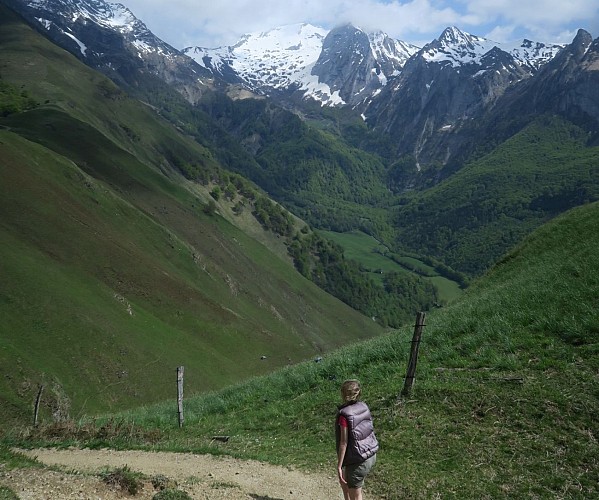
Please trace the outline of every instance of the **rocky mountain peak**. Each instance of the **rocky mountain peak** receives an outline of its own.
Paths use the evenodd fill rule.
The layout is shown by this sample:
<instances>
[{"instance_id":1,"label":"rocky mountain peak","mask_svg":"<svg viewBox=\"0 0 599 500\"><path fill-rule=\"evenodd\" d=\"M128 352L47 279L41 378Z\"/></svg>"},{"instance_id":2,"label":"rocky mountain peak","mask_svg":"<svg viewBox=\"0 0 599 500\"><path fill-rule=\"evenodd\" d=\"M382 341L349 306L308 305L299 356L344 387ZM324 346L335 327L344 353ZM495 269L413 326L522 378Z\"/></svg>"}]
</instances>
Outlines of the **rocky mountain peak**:
<instances>
[{"instance_id":1,"label":"rocky mountain peak","mask_svg":"<svg viewBox=\"0 0 599 500\"><path fill-rule=\"evenodd\" d=\"M344 25L330 31L323 42L320 55L311 73L318 77L318 81L329 86L332 95L338 94L344 103L350 103L361 100L363 96L371 93L373 89L381 84L380 80L376 81L381 73L381 69L371 49L369 37L365 32L351 25Z\"/></svg>"},{"instance_id":2,"label":"rocky mountain peak","mask_svg":"<svg viewBox=\"0 0 599 500\"><path fill-rule=\"evenodd\" d=\"M571 50L576 53L580 55L584 55L592 44L593 40L592 35L583 29L579 29L571 45Z\"/></svg>"},{"instance_id":3,"label":"rocky mountain peak","mask_svg":"<svg viewBox=\"0 0 599 500\"><path fill-rule=\"evenodd\" d=\"M274 92L280 95L298 93L304 98L312 98L326 105L353 105L371 97L372 93L384 86L389 78L397 75L409 57L419 49L415 46L392 39L382 32L369 33L351 24L344 24L328 30L303 23L276 28L267 32L254 33L245 35L233 46L213 49L189 47L183 51L209 70L231 82L241 82L247 87L257 93L270 95Z\"/></svg>"},{"instance_id":4,"label":"rocky mountain peak","mask_svg":"<svg viewBox=\"0 0 599 500\"><path fill-rule=\"evenodd\" d=\"M52 40L88 64L120 82L137 85L141 73L153 75L178 89L189 101L195 101L212 81L212 75L190 58L157 37L128 9L120 4L106 2L102 0L3 0L6 4L22 15L28 22L44 32Z\"/></svg>"},{"instance_id":5,"label":"rocky mountain peak","mask_svg":"<svg viewBox=\"0 0 599 500\"><path fill-rule=\"evenodd\" d=\"M387 78L398 75L401 71L408 59L421 49L413 44L391 38L385 33L381 31L369 33L370 46L383 71L383 75Z\"/></svg>"},{"instance_id":6,"label":"rocky mountain peak","mask_svg":"<svg viewBox=\"0 0 599 500\"><path fill-rule=\"evenodd\" d=\"M482 56L494 47L496 43L481 37L469 34L454 27L448 27L443 32L439 38L424 46L419 55L427 61L445 64L449 64L454 67L472 63L479 63Z\"/></svg>"},{"instance_id":7,"label":"rocky mountain peak","mask_svg":"<svg viewBox=\"0 0 599 500\"><path fill-rule=\"evenodd\" d=\"M475 42L483 39L465 32L456 27L452 26L453 27L447 27L442 33L437 40L442 44L449 45L465 45L473 47Z\"/></svg>"}]
</instances>

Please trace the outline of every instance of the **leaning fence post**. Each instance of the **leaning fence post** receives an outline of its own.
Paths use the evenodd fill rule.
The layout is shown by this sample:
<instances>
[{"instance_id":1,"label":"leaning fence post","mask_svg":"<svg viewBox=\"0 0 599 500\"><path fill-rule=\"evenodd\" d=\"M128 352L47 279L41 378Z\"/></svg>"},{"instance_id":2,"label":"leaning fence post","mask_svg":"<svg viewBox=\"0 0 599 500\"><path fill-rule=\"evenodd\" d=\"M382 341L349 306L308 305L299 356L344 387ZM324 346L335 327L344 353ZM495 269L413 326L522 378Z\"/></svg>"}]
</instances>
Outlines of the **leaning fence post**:
<instances>
[{"instance_id":1,"label":"leaning fence post","mask_svg":"<svg viewBox=\"0 0 599 500\"><path fill-rule=\"evenodd\" d=\"M34 409L34 413L33 426L36 427L37 425L38 420L39 406L41 401L41 397L44 386L40 384L36 399Z\"/></svg>"},{"instance_id":2,"label":"leaning fence post","mask_svg":"<svg viewBox=\"0 0 599 500\"><path fill-rule=\"evenodd\" d=\"M416 322L411 346L410 355L404 386L401 392L401 396L408 396L411 392L414 383L419 347L423 328L425 325L425 312L419 312L416 318Z\"/></svg>"},{"instance_id":3,"label":"leaning fence post","mask_svg":"<svg viewBox=\"0 0 599 500\"><path fill-rule=\"evenodd\" d=\"M177 368L177 391L178 397L177 395L178 417L179 427L183 427L184 420L183 409L183 391L184 369L182 365Z\"/></svg>"}]
</instances>

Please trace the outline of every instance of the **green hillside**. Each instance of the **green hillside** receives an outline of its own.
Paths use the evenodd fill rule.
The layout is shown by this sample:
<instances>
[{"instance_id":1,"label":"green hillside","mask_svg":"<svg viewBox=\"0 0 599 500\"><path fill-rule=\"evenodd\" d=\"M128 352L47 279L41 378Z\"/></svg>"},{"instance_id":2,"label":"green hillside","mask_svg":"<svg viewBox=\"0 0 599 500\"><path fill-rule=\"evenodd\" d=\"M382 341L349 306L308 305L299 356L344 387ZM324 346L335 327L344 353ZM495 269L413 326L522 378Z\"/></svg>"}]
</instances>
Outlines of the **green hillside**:
<instances>
[{"instance_id":1,"label":"green hillside","mask_svg":"<svg viewBox=\"0 0 599 500\"><path fill-rule=\"evenodd\" d=\"M187 401L185 429L178 430L172 402L117 415L112 438L106 439L105 433L90 441L74 432L63 437L95 446L110 444L130 448L150 443L134 435L151 435L152 448L222 453L280 463L333 472L335 468L333 422L340 383L348 377L358 377L364 384L364 396L371 406L381 447L376 467L365 490L392 498L591 498L599 495L597 433L599 352L598 345L599 233L595 227L599 217L599 202L576 209L543 226L506 257L452 305L428 315L421 347L415 387L410 397L398 399L406 369L411 327L325 355L321 363L306 363ZM231 436L227 444L212 441L214 434ZM131 432L131 421L142 427L138 433Z\"/></svg>"},{"instance_id":2,"label":"green hillside","mask_svg":"<svg viewBox=\"0 0 599 500\"><path fill-rule=\"evenodd\" d=\"M599 148L587 146L588 135L585 131L558 117L541 117L487 155L471 163L438 185L422 193L409 197L396 208L394 217L398 228L398 240L407 248L439 258L453 268L472 275L479 275L521 239L546 221L570 208L599 199Z\"/></svg>"},{"instance_id":3,"label":"green hillside","mask_svg":"<svg viewBox=\"0 0 599 500\"><path fill-rule=\"evenodd\" d=\"M263 229L252 213L252 205L262 194L248 182L223 170L208 150L176 130L149 107L129 98L110 82L40 36L0 6L0 110L0 218L0 419L3 427L31 416L31 406L40 383L46 386L42 418L76 416L161 401L170 395L176 366L184 365L189 374L188 395L213 389L330 351L351 341L368 338L382 332L375 323L324 292L296 272L280 237ZM209 193L222 185L228 194L217 200ZM192 175L204 176L204 182L190 182Z\"/></svg>"},{"instance_id":4,"label":"green hillside","mask_svg":"<svg viewBox=\"0 0 599 500\"><path fill-rule=\"evenodd\" d=\"M484 156L477 152L463 164L453 166L452 172L446 172L439 166L419 171L414 158L408 155L395 159L384 146L387 137L381 133L379 148L368 147L372 134L364 125L360 128L341 112L333 110L322 111L320 121L313 116L305 121L290 112L277 109L266 101L245 100L234 102L223 96L208 95L200 104L205 112L214 118L228 139L211 145L217 156L234 170L250 178L318 229L340 232L362 231L382 242L395 254L409 253L442 262L446 266L471 277L480 275L502 255L543 223L570 208L599 199L599 149L588 144L589 136L587 131L557 116L541 116L504 142L486 147ZM231 135L237 139L237 149L231 149Z\"/></svg>"}]
</instances>

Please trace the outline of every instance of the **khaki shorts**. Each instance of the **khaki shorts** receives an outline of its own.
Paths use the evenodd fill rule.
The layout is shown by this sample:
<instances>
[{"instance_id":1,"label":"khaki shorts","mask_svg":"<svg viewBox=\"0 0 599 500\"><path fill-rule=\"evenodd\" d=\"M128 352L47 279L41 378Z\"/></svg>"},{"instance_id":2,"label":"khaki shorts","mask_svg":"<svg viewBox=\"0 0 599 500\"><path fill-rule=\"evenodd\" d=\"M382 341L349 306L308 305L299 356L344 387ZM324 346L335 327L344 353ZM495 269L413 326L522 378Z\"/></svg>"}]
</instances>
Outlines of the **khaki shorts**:
<instances>
[{"instance_id":1,"label":"khaki shorts","mask_svg":"<svg viewBox=\"0 0 599 500\"><path fill-rule=\"evenodd\" d=\"M356 464L347 465L343 468L344 472L344 477L349 487L353 489L360 488L363 486L365 477L366 477L376 462L376 454L363 462Z\"/></svg>"}]
</instances>

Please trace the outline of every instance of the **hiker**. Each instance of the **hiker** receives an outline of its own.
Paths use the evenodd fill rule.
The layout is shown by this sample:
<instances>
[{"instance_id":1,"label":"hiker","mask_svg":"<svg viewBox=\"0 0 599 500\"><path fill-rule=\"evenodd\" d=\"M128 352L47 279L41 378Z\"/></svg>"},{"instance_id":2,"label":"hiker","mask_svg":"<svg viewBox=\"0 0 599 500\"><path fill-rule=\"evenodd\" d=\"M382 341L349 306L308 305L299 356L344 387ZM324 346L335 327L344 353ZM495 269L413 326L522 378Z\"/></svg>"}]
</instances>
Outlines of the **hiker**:
<instances>
[{"instance_id":1,"label":"hiker","mask_svg":"<svg viewBox=\"0 0 599 500\"><path fill-rule=\"evenodd\" d=\"M346 380L341 387L341 395L343 403L338 410L335 424L336 434L337 454L338 460L337 465L338 479L344 495L344 500L362 500L362 488L365 478L376 462L376 453L379 447L374 431L371 414L368 405L359 399L361 392L361 387L358 380Z\"/></svg>"}]
</instances>

